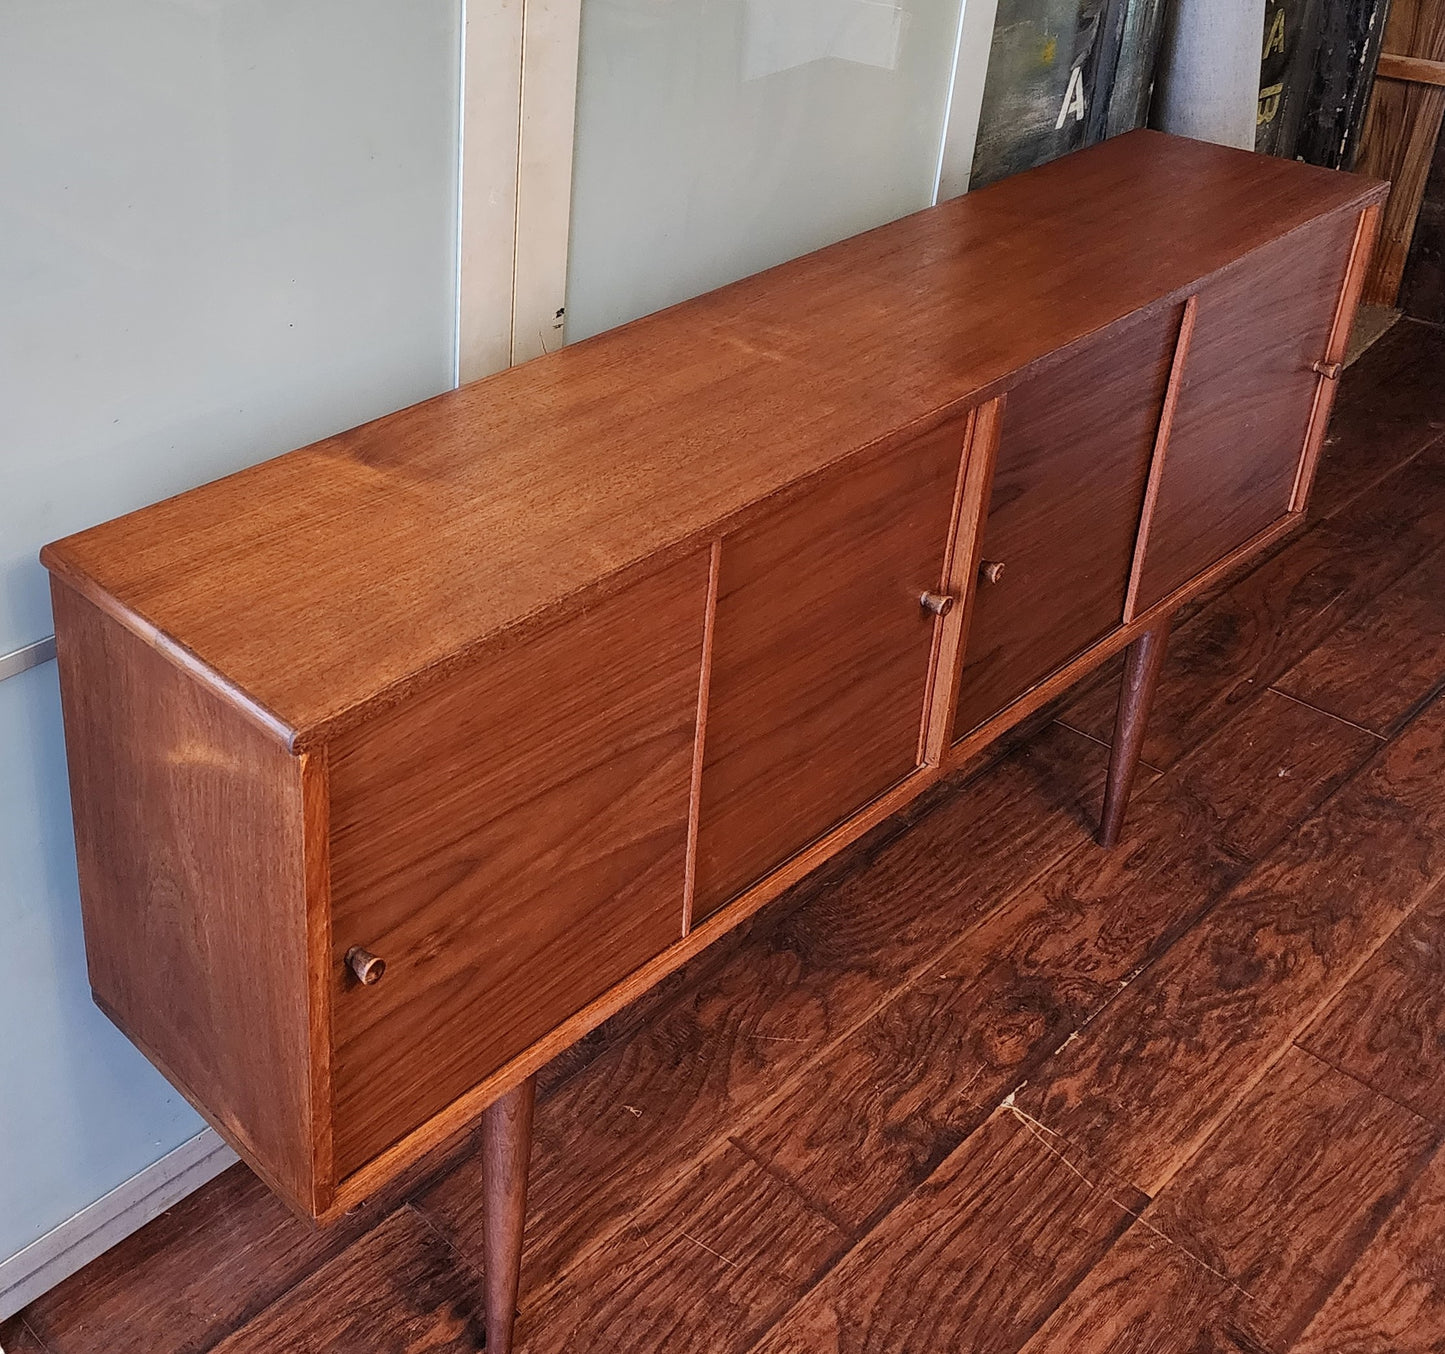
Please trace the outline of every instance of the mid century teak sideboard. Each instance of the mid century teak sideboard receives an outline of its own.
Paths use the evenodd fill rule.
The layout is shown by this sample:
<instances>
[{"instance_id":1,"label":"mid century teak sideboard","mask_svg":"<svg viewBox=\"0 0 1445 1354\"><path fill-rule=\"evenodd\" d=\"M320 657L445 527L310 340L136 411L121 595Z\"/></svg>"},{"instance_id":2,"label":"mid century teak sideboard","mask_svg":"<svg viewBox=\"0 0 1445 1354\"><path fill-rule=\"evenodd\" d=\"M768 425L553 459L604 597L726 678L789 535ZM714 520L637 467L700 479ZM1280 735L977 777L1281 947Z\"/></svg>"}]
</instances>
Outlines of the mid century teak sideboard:
<instances>
[{"instance_id":1,"label":"mid century teak sideboard","mask_svg":"<svg viewBox=\"0 0 1445 1354\"><path fill-rule=\"evenodd\" d=\"M1185 600L1290 530L1304 512L1385 185L1280 160L1137 131L48 546L90 977L96 1000L271 1186L302 1213L330 1220L477 1115L483 1123L489 1349L507 1354L516 1297L534 1072L549 1058L1090 669L1130 645L1100 837L1116 840L1171 616Z\"/></svg>"}]
</instances>

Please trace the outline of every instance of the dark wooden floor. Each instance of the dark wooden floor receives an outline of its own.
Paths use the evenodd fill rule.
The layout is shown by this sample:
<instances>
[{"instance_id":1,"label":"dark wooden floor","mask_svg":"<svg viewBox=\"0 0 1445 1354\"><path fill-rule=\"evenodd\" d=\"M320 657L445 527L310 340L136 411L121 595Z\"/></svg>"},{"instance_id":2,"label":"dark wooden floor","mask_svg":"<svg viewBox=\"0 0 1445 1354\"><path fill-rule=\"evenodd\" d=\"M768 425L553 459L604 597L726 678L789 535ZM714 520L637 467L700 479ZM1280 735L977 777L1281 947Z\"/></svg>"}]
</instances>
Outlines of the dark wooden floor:
<instances>
[{"instance_id":1,"label":"dark wooden floor","mask_svg":"<svg viewBox=\"0 0 1445 1354\"><path fill-rule=\"evenodd\" d=\"M1399 1353L1445 1349L1445 420L1445 333L1405 322L1348 372L1310 529L1201 606L1176 631L1125 843L1105 854L1089 838L1100 800L1118 668L1070 696L1024 741L883 829L550 1069L540 1111L519 1331L526 1349L788 1354L810 1351ZM31 1307L4 1335L8 1354L465 1350L478 1348L479 1165L464 1140L398 1191L326 1234L290 1218L242 1168L232 1170Z\"/></svg>"}]
</instances>

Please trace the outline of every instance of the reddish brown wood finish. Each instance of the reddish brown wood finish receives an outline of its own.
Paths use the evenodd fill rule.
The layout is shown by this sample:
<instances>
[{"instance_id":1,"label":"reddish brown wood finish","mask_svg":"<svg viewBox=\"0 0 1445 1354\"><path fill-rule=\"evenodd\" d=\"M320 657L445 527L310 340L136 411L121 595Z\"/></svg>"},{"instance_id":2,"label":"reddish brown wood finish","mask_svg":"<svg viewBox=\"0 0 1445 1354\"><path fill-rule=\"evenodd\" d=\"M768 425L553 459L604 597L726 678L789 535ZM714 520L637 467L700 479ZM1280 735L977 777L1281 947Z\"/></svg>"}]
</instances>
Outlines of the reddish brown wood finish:
<instances>
[{"instance_id":1,"label":"reddish brown wood finish","mask_svg":"<svg viewBox=\"0 0 1445 1354\"><path fill-rule=\"evenodd\" d=\"M337 1172L347 1175L681 937L690 781L709 565L707 554L692 557L516 649L341 737L332 748L332 991L335 1037L334 1101ZM375 986L360 986L345 964L345 953L359 943L388 962L386 974Z\"/></svg>"},{"instance_id":2,"label":"reddish brown wood finish","mask_svg":"<svg viewBox=\"0 0 1445 1354\"><path fill-rule=\"evenodd\" d=\"M1120 837L1147 727L1148 717L1168 643L1170 621L1167 617L1153 629L1143 633L1129 648L1121 688L1100 829L1098 840L1106 848L1116 845Z\"/></svg>"},{"instance_id":3,"label":"reddish brown wood finish","mask_svg":"<svg viewBox=\"0 0 1445 1354\"><path fill-rule=\"evenodd\" d=\"M389 1354L481 1354L483 1337L477 1278L463 1265L458 1265L443 1241L414 1209L400 1208L362 1239L297 1285L281 1299L213 1348L216 1354L338 1354L342 1351L385 1351Z\"/></svg>"},{"instance_id":4,"label":"reddish brown wood finish","mask_svg":"<svg viewBox=\"0 0 1445 1354\"><path fill-rule=\"evenodd\" d=\"M899 1348L900 1333L929 1330L928 1348L968 1351L972 1354L1013 1354L1125 1230L1146 1201L1136 1191L1097 1172L1087 1159L1054 1142L1006 1109L1000 1109L901 1206L756 1346L758 1354L809 1354L830 1346L872 1352ZM937 1210L969 1219L967 1224L930 1229L924 1221ZM839 1345L830 1336L848 1330L851 1344ZM903 1347L920 1350L926 1345L915 1336ZM1071 1226L1059 1227L1059 1215L1068 1214Z\"/></svg>"},{"instance_id":5,"label":"reddish brown wood finish","mask_svg":"<svg viewBox=\"0 0 1445 1354\"><path fill-rule=\"evenodd\" d=\"M1156 712L1168 772L1144 770L1127 852L1098 852L1086 839L1105 768L1088 741L1055 722L1012 744L986 771L932 790L828 870L548 1070L538 1109L517 1347L541 1354L654 1354L661 1349L743 1354L773 1337L805 1347L936 1354L941 1343L1054 1354L1119 1354L1119 1350L1423 1354L1445 1346L1442 1155L1406 1188L1429 1130L1392 1099L1441 1124L1442 893L1438 884L1301 1036L1317 998L1298 986L1334 930L1320 899L1357 914L1343 963L1417 896L1439 831L1440 749L1405 728L1390 739L1420 775L1389 785L1366 766L1381 740L1269 689L1287 660L1322 643L1364 605L1400 616L1375 661L1388 670L1416 649L1420 614L1390 603L1412 561L1438 547L1445 492L1440 336L1402 324L1384 346L1421 358L1386 376L1375 351L1348 371L1319 489L1333 512L1176 629ZM285 1216L243 1167L224 1174L24 1312L26 1354L195 1354L237 1333L229 1350L450 1349L480 1345L483 1237L479 1134L439 1181L407 1185L324 1232ZM1001 1139L999 1103L1020 1085L1049 1080L1051 1055L1073 1061L1097 1038L1105 1045L1085 1097L1108 1099L1145 1064L1145 1135L1224 1088L1228 1111L1112 1246L1094 1245L1107 1200L1138 1212L1144 1199L1057 1132ZM1208 995L1186 1007L1135 1003L1135 993L1178 950L1225 955ZM1261 884L1244 937L1272 932L1268 945L1234 951L1216 925L1252 874ZM1340 1071L1301 1074L1291 1037ZM1232 1059L1224 1078L1207 1071L1210 1048ZM1305 879L1279 861L1314 862ZM1136 1102L1117 1127L1140 1123Z\"/></svg>"},{"instance_id":6,"label":"reddish brown wood finish","mask_svg":"<svg viewBox=\"0 0 1445 1354\"><path fill-rule=\"evenodd\" d=\"M1445 1226L1445 1152L1438 1152L1359 1260L1291 1348L1290 1354L1436 1354L1445 1344L1445 1281L1440 1262L1440 1239Z\"/></svg>"},{"instance_id":7,"label":"reddish brown wood finish","mask_svg":"<svg viewBox=\"0 0 1445 1354\"><path fill-rule=\"evenodd\" d=\"M1018 385L1008 395L981 554L1002 567L996 582L980 579L955 718L955 736L966 734L1120 624L1141 506L1180 318L1179 310L1165 308L1092 341L1058 364Z\"/></svg>"},{"instance_id":8,"label":"reddish brown wood finish","mask_svg":"<svg viewBox=\"0 0 1445 1354\"><path fill-rule=\"evenodd\" d=\"M1307 491L1336 352L1370 232L1356 226L1381 186L1145 132L1115 141L47 548L54 569L86 907L101 1000L298 1210L332 1218L367 1198L577 1039L1123 646L1159 629L1175 608L1290 530ZM1121 732L1109 814L1116 828L1143 716ZM387 963L380 983L360 985L346 960L356 946ZM974 583L993 544L1005 559L996 605ZM140 910L159 936L143 953L131 923ZM158 975L153 956L175 950L181 978Z\"/></svg>"},{"instance_id":9,"label":"reddish brown wood finish","mask_svg":"<svg viewBox=\"0 0 1445 1354\"><path fill-rule=\"evenodd\" d=\"M922 440L806 486L764 519L722 541L698 833L694 919L707 915L908 775L917 765L931 657L939 621L919 604L922 592L941 590L952 505L964 440L964 425L951 422Z\"/></svg>"},{"instance_id":10,"label":"reddish brown wood finish","mask_svg":"<svg viewBox=\"0 0 1445 1354\"><path fill-rule=\"evenodd\" d=\"M301 763L202 685L57 579L52 586L74 822L91 987L97 1002L279 1192L307 1212L329 1205L329 1182L313 1175L313 1125L326 1111L313 1105Z\"/></svg>"},{"instance_id":11,"label":"reddish brown wood finish","mask_svg":"<svg viewBox=\"0 0 1445 1354\"><path fill-rule=\"evenodd\" d=\"M1383 208L1378 204L1371 204L1361 212L1324 359L1313 364L1313 369L1327 378L1319 383L1311 414L1305 449L1299 468L1291 504L1292 512L1301 513L1307 509L1333 406L1366 278L1366 273L1381 231Z\"/></svg>"},{"instance_id":12,"label":"reddish brown wood finish","mask_svg":"<svg viewBox=\"0 0 1445 1354\"><path fill-rule=\"evenodd\" d=\"M528 1166L535 1099L535 1077L529 1077L491 1104L482 1117L482 1165L484 1200L484 1268L488 1354L511 1354L520 1278L520 1268L526 1208Z\"/></svg>"},{"instance_id":13,"label":"reddish brown wood finish","mask_svg":"<svg viewBox=\"0 0 1445 1354\"><path fill-rule=\"evenodd\" d=\"M919 760L933 767L943 764L952 740L966 642L971 630L976 601L987 503L991 492L1005 399L1001 396L979 407L970 416L945 565L945 591L961 600L939 627L929 679L931 699L920 742Z\"/></svg>"},{"instance_id":14,"label":"reddish brown wood finish","mask_svg":"<svg viewBox=\"0 0 1445 1354\"><path fill-rule=\"evenodd\" d=\"M1445 799L1439 795L1439 768L1445 760L1445 701L1437 700L1258 867L1242 880L1160 962L1150 966L1090 1025L1090 1039L1061 1050L1049 1068L1020 1093L1020 1107L1154 1195L1270 1066L1263 1049L1278 1050L1298 1036L1406 916L1445 881ZM1169 1088L1172 1075L1188 1078L1191 1095L1175 1098Z\"/></svg>"},{"instance_id":15,"label":"reddish brown wood finish","mask_svg":"<svg viewBox=\"0 0 1445 1354\"><path fill-rule=\"evenodd\" d=\"M1289 1350L1300 1330L1370 1240L1379 1222L1412 1182L1438 1145L1434 1126L1300 1050L1290 1046L1264 1081L1147 1208L1145 1221L1247 1295L1252 1323L1268 1349Z\"/></svg>"},{"instance_id":16,"label":"reddish brown wood finish","mask_svg":"<svg viewBox=\"0 0 1445 1354\"><path fill-rule=\"evenodd\" d=\"M689 796L688 829L686 848L682 933L684 938L692 931L696 883L697 848L701 806L702 777L705 761L707 716L711 682L713 646L721 565L722 540L715 540L710 547L706 606Z\"/></svg>"},{"instance_id":17,"label":"reddish brown wood finish","mask_svg":"<svg viewBox=\"0 0 1445 1354\"><path fill-rule=\"evenodd\" d=\"M1314 223L1262 249L1201 290L1188 358L1151 519L1138 593L1138 608L1146 610L1290 511L1321 375L1312 366L1325 359L1358 225L1357 215L1336 215Z\"/></svg>"},{"instance_id":18,"label":"reddish brown wood finish","mask_svg":"<svg viewBox=\"0 0 1445 1354\"><path fill-rule=\"evenodd\" d=\"M688 549L787 485L943 409L963 410L1012 383L1065 347L1145 308L1177 305L1181 293L1245 255L1327 213L1353 217L1384 185L1297 164L1140 130L1015 177L57 543L44 552L50 567L103 592L165 634L304 745L431 680L484 644L675 546Z\"/></svg>"},{"instance_id":19,"label":"reddish brown wood finish","mask_svg":"<svg viewBox=\"0 0 1445 1354\"><path fill-rule=\"evenodd\" d=\"M1167 386L1156 432L1147 485L1141 510L1124 610L1124 621L1131 622L1137 618L1139 611L1141 578L1147 551L1147 544L1167 460L1168 446L1181 392L1198 310L1198 293L1188 297L1182 311Z\"/></svg>"},{"instance_id":20,"label":"reddish brown wood finish","mask_svg":"<svg viewBox=\"0 0 1445 1354\"><path fill-rule=\"evenodd\" d=\"M1325 1062L1436 1124L1445 1127L1445 894L1444 890L1422 904L1359 971L1297 1042Z\"/></svg>"}]
</instances>

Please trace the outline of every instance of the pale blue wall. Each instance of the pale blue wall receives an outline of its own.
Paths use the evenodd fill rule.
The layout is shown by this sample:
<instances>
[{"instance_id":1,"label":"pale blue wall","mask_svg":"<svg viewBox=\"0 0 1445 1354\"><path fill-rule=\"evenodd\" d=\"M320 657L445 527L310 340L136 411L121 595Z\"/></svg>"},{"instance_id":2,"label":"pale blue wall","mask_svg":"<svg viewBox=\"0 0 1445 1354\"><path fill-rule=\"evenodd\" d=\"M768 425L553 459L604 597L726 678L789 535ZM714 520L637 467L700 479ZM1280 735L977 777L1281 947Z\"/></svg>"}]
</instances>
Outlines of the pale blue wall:
<instances>
[{"instance_id":1,"label":"pale blue wall","mask_svg":"<svg viewBox=\"0 0 1445 1354\"><path fill-rule=\"evenodd\" d=\"M435 393L451 384L454 345L458 0L3 0L0 20L0 654L51 631L44 573L34 555L44 541ZM0 683L0 1261L146 1166L198 1130L199 1120L90 1004L85 978L53 663Z\"/></svg>"},{"instance_id":2,"label":"pale blue wall","mask_svg":"<svg viewBox=\"0 0 1445 1354\"><path fill-rule=\"evenodd\" d=\"M86 977L63 760L56 667L51 663L0 683L0 861L0 1163L0 1258L8 1256L203 1127L198 1117L91 1003Z\"/></svg>"}]
</instances>

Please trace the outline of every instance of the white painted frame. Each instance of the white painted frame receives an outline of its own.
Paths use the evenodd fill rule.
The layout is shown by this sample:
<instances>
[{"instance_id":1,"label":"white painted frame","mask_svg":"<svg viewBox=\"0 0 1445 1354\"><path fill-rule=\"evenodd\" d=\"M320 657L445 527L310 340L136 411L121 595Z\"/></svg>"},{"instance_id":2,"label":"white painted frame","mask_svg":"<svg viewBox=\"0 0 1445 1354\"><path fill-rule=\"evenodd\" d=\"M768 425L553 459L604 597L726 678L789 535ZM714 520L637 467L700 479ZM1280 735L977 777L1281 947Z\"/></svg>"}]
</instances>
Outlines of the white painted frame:
<instances>
[{"instance_id":1,"label":"white painted frame","mask_svg":"<svg viewBox=\"0 0 1445 1354\"><path fill-rule=\"evenodd\" d=\"M565 342L565 302L581 0L464 0L458 235L457 381L462 384L556 349ZM962 0L933 195L934 203L966 192L975 148L998 0Z\"/></svg>"},{"instance_id":2,"label":"white painted frame","mask_svg":"<svg viewBox=\"0 0 1445 1354\"><path fill-rule=\"evenodd\" d=\"M934 198L935 204L967 192L975 152L984 91L996 17L998 0L962 0L952 80L943 129Z\"/></svg>"},{"instance_id":3,"label":"white painted frame","mask_svg":"<svg viewBox=\"0 0 1445 1354\"><path fill-rule=\"evenodd\" d=\"M457 380L462 384L557 348L565 339L565 296L581 0L464 0L458 235Z\"/></svg>"}]
</instances>

